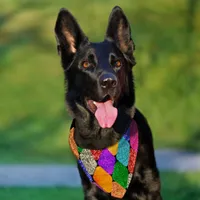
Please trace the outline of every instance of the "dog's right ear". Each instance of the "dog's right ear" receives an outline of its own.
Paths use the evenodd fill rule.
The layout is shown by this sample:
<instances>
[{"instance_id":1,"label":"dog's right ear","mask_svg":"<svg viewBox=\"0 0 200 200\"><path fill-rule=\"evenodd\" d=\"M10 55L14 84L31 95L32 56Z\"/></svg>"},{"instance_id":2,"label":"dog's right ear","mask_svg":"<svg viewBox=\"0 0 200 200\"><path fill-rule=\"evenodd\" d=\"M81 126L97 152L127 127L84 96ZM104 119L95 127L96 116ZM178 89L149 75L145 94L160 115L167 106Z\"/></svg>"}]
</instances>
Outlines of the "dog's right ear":
<instances>
[{"instance_id":1,"label":"dog's right ear","mask_svg":"<svg viewBox=\"0 0 200 200\"><path fill-rule=\"evenodd\" d=\"M79 26L77 22L70 12L66 9L62 8L58 14L57 20L55 26L55 31L57 43L57 48L58 52L61 56L65 66L62 67L67 68L70 66L74 56L82 43L86 43L88 40Z\"/></svg>"},{"instance_id":2,"label":"dog's right ear","mask_svg":"<svg viewBox=\"0 0 200 200\"><path fill-rule=\"evenodd\" d=\"M135 60L133 56L133 52L135 48L135 46L131 37L131 28L127 18L121 8L117 6L115 6L112 11L109 18L109 21L106 34L106 39L108 39L114 41L117 46L121 51L127 59L131 64L132 66L135 65Z\"/></svg>"}]
</instances>

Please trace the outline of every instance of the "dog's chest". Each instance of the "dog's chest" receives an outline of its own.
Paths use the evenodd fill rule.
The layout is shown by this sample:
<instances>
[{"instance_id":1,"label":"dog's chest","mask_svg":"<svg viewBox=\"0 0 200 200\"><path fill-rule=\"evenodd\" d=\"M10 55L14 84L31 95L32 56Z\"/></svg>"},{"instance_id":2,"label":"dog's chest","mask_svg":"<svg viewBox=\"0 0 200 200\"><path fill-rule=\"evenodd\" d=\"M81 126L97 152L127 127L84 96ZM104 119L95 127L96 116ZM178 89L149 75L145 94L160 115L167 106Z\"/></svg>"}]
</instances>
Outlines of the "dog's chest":
<instances>
[{"instance_id":1,"label":"dog's chest","mask_svg":"<svg viewBox=\"0 0 200 200\"><path fill-rule=\"evenodd\" d=\"M134 170L137 155L138 147L138 131L136 122L133 119L130 127L126 131L120 141L114 145L102 150L97 150L83 149L77 146L74 139L74 127L70 130L69 143L72 151L78 161L78 163L88 178L93 184L97 185L100 189L114 197L119 198L123 198L129 186Z\"/></svg>"}]
</instances>

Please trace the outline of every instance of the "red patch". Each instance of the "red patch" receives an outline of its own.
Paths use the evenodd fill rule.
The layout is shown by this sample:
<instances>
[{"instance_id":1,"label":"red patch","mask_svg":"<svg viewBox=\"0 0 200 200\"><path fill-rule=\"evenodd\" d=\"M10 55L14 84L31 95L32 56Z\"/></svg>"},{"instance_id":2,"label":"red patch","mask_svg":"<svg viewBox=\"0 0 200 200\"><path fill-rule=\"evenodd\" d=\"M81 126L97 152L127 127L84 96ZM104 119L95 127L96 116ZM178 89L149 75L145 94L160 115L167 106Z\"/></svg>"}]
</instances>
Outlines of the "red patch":
<instances>
[{"instance_id":1,"label":"red patch","mask_svg":"<svg viewBox=\"0 0 200 200\"><path fill-rule=\"evenodd\" d=\"M134 168L136 160L136 155L137 155L135 151L131 148L130 150L130 154L128 168L129 172L132 173L134 172Z\"/></svg>"},{"instance_id":2,"label":"red patch","mask_svg":"<svg viewBox=\"0 0 200 200\"><path fill-rule=\"evenodd\" d=\"M100 150L91 150L91 152L95 160L99 160L99 158L101 154L102 151Z\"/></svg>"}]
</instances>

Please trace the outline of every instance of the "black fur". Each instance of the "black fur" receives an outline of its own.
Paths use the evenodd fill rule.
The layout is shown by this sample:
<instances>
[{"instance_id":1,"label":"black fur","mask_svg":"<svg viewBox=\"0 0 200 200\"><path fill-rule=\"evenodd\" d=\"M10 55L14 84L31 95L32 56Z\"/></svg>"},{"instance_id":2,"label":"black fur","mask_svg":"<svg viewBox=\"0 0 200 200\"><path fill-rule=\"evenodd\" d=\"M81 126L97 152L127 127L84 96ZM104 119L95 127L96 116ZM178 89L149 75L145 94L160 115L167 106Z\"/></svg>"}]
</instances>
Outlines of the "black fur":
<instances>
[{"instance_id":1,"label":"black fur","mask_svg":"<svg viewBox=\"0 0 200 200\"><path fill-rule=\"evenodd\" d=\"M131 37L131 30L127 19L121 8L114 7L110 16L107 30L104 41L100 43L91 43L80 28L75 19L69 11L61 8L56 22L55 31L58 44L58 51L60 55L65 75L66 93L66 101L69 109L74 119L73 124L75 127L75 140L78 145L83 148L96 149L102 149L112 145L120 140L124 132L129 125L133 116L138 126L139 134L139 147L134 174L130 185L123 199L130 200L161 200L159 173L156 166L151 130L144 116L138 110L134 108L135 100L134 84L132 72L132 68L135 64L135 60L133 53L135 47ZM101 128L93 113L87 104L88 100L93 100L98 102L105 101L106 98L110 98L114 101L114 105L118 110L118 115L114 125L110 128ZM84 200L103 200L116 199L91 184L82 170L78 165L84 191ZM110 80L116 80L115 86L102 87L101 82L102 76L110 77ZM83 67L84 60L90 65L86 68ZM116 61L120 61L120 67L116 66Z\"/></svg>"}]
</instances>

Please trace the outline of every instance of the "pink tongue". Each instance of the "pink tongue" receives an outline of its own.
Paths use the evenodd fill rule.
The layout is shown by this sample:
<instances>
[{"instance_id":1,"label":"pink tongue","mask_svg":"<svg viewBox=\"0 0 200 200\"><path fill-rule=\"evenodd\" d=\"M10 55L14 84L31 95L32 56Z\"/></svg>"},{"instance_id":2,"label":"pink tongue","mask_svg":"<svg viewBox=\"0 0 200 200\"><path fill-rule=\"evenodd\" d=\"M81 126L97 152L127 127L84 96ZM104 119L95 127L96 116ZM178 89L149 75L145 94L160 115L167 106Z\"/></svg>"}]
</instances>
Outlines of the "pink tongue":
<instances>
[{"instance_id":1,"label":"pink tongue","mask_svg":"<svg viewBox=\"0 0 200 200\"><path fill-rule=\"evenodd\" d=\"M114 123L117 117L117 112L118 112L116 108L114 106L113 108L112 101L110 100L107 101L103 103L100 103L96 102L97 109L95 113L95 116L98 121L99 125L103 128L108 128L112 127L112 126Z\"/></svg>"}]
</instances>

